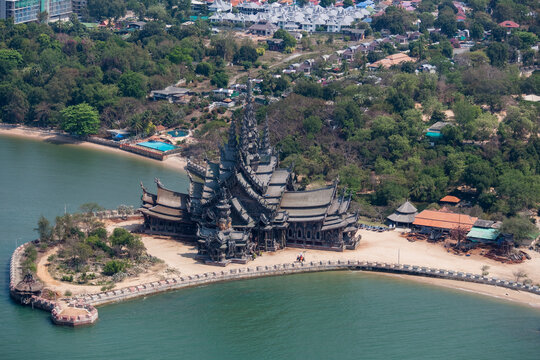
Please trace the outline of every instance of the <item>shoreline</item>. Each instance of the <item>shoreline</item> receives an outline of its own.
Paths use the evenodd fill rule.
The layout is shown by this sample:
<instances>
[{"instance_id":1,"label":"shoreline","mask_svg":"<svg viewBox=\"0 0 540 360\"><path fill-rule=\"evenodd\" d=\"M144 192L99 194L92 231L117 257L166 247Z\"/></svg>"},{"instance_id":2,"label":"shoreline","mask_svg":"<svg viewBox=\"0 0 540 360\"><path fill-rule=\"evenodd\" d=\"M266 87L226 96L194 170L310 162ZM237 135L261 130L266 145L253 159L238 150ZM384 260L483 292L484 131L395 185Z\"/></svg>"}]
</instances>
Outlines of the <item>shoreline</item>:
<instances>
[{"instance_id":1,"label":"shoreline","mask_svg":"<svg viewBox=\"0 0 540 360\"><path fill-rule=\"evenodd\" d=\"M540 279L540 253L531 252L532 259L522 264L502 264L476 254L469 257L457 256L447 252L441 245L418 241L412 243L401 237L399 232L376 233L360 229L362 237L360 245L356 250L347 250L341 253L293 248L287 248L274 252L267 252L245 265L231 263L224 268L205 264L196 260L197 248L191 243L181 242L168 237L142 234L142 240L149 254L163 260L164 264L160 269L141 274L134 278L128 278L116 284L116 288L110 291L112 295L129 288L139 288L144 284L159 283L170 278L183 278L187 279L205 274L238 271L248 268L259 269L273 269L275 266L292 263L299 252L303 252L309 264L322 264L347 262L377 264L379 268L375 272L382 273L379 265L389 264L392 274L386 274L416 281L511 301L536 308L540 308L540 291L537 287L529 286L530 293L523 287L508 288L508 283L514 283L513 271L522 270L528 273L533 284L538 284ZM55 280L48 276L47 252L38 259L37 271L40 278L46 286L62 294L68 290L77 298L102 293L98 286L72 284ZM140 223L140 218L118 222L111 222L105 226L110 233L114 227L132 228ZM483 265L490 265L490 272L488 276L477 275ZM397 249L401 250L401 263L396 262ZM431 272L438 269L452 269L443 273ZM174 283L162 285L168 289L178 284ZM401 264L415 264L403 269ZM148 295L144 286L141 296ZM458 280L440 279L453 277ZM135 296L129 292L130 298Z\"/></svg>"},{"instance_id":2,"label":"shoreline","mask_svg":"<svg viewBox=\"0 0 540 360\"><path fill-rule=\"evenodd\" d=\"M460 292L468 293L476 296L492 298L506 302L510 302L516 305L524 306L540 310L540 295L536 295L532 293L502 287L490 284L484 284L448 279L428 277L409 274L402 274L382 272L370 272L373 274L415 282L430 286L444 288Z\"/></svg>"},{"instance_id":3,"label":"shoreline","mask_svg":"<svg viewBox=\"0 0 540 360\"><path fill-rule=\"evenodd\" d=\"M213 271L188 275L171 277L147 282L135 283L116 289L94 293L87 292L71 297L62 298L54 302L35 295L31 297L30 305L51 312L51 320L58 325L78 326L93 324L98 318L97 306L101 306L186 288L221 282L244 280L263 277L289 275L313 272L338 271L352 271L376 273L431 285L444 287L459 291L469 292L477 296L487 296L540 310L540 287L525 285L521 283L473 274L437 268L429 268L423 266L344 259L335 261L330 260L305 263L282 263L271 265L234 268L219 271L213 267ZM10 294L15 300L20 295L13 291L20 276L20 262L16 260L30 241L18 247L12 255L10 266ZM87 312L86 316L67 316L73 309ZM46 288L50 288L50 284L40 278Z\"/></svg>"},{"instance_id":4,"label":"shoreline","mask_svg":"<svg viewBox=\"0 0 540 360\"><path fill-rule=\"evenodd\" d=\"M481 275L460 274L454 271L441 269L423 269L417 266L405 265L374 263L362 261L330 261L305 264L295 263L277 264L271 267L267 266L248 267L226 271L215 271L186 276L174 277L163 280L146 283L135 286L130 286L92 294L87 294L76 298L77 301L82 301L93 306L101 306L172 291L214 283L244 280L274 276L284 276L305 273L335 271L356 271L366 273L376 274L418 282L438 287L443 287L462 292L468 292L475 295L491 297L534 308L540 310L540 294L526 290L524 286L511 282L498 280L500 285L490 284L486 277L485 283L479 283ZM522 291L514 288L521 287Z\"/></svg>"},{"instance_id":5,"label":"shoreline","mask_svg":"<svg viewBox=\"0 0 540 360\"><path fill-rule=\"evenodd\" d=\"M23 125L0 124L0 136L5 136L46 142L58 145L65 145L74 146L87 149L112 153L154 163L181 172L185 173L185 167L187 164L187 158L177 155L172 155L164 160L159 160L151 158L108 146L82 140L76 139L64 133L54 130L46 130L38 128L34 128Z\"/></svg>"}]
</instances>

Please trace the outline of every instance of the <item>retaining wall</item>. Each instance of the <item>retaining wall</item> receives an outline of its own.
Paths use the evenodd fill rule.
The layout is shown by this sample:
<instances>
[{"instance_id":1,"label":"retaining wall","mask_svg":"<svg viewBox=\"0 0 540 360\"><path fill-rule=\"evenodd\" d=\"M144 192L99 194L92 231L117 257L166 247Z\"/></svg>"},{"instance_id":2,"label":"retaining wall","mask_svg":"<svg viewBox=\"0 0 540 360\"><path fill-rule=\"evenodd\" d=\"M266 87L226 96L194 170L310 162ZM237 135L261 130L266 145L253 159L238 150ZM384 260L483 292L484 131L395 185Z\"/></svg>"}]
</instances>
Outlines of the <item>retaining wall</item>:
<instances>
[{"instance_id":1,"label":"retaining wall","mask_svg":"<svg viewBox=\"0 0 540 360\"><path fill-rule=\"evenodd\" d=\"M492 285L517 290L526 291L540 296L540 288L536 286L526 285L522 283L504 280L492 277L487 277L476 274L466 273L451 270L431 268L415 265L371 262L356 260L339 260L337 261L322 261L306 263L288 263L269 266L257 266L209 272L199 274L174 277L163 280L87 295L72 298L69 306L84 308L90 313L85 316L62 316L59 304L43 298L32 296L32 306L51 312L52 319L55 324L75 326L93 324L98 318L98 312L94 306L102 305L184 288L211 283L260 277L309 272L317 272L339 270L354 270L395 273L463 281ZM26 243L18 247L12 254L10 268L10 292L22 278L20 262Z\"/></svg>"},{"instance_id":2,"label":"retaining wall","mask_svg":"<svg viewBox=\"0 0 540 360\"><path fill-rule=\"evenodd\" d=\"M325 261L306 263L289 263L270 266L260 266L203 273L195 275L174 277L159 281L87 295L79 298L77 300L96 306L122 301L134 298L182 288L217 282L268 276L273 276L306 272L316 272L338 270L355 270L398 273L480 283L499 286L512 289L525 291L540 295L540 287L514 282L473 274L441 269L430 268L403 264L391 264L353 260L355 261Z\"/></svg>"},{"instance_id":3,"label":"retaining wall","mask_svg":"<svg viewBox=\"0 0 540 360\"><path fill-rule=\"evenodd\" d=\"M63 309L58 306L54 306L51 310L51 318L53 322L57 325L72 326L76 327L79 326L90 325L97 321L98 317L98 311L94 306L87 304L82 303L72 304L71 307L87 310L88 314L81 316L82 315L72 316L62 315L62 311Z\"/></svg>"},{"instance_id":4,"label":"retaining wall","mask_svg":"<svg viewBox=\"0 0 540 360\"><path fill-rule=\"evenodd\" d=\"M32 308L36 308L51 312L51 318L54 323L58 325L79 326L93 324L98 318L98 312L96 308L89 304L81 303L74 303L66 304L67 307L83 308L88 311L88 315L80 316L66 316L60 315L63 309L60 303L37 296L33 295L31 298L30 304ZM28 242L16 248L11 257L10 264L10 295L17 300L18 296L14 290L15 287L22 279L21 259L24 254L25 247L33 242Z\"/></svg>"}]
</instances>

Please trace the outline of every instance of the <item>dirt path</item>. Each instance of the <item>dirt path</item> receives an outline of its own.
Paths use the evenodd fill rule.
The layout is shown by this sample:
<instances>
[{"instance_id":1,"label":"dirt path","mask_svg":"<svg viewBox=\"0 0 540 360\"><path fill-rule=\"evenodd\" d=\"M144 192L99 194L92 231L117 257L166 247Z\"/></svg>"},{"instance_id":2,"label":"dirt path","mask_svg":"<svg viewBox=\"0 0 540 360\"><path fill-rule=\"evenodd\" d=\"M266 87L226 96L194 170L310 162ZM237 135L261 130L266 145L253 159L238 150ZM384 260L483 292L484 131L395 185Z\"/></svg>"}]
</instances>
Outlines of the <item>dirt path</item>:
<instances>
[{"instance_id":1,"label":"dirt path","mask_svg":"<svg viewBox=\"0 0 540 360\"><path fill-rule=\"evenodd\" d=\"M299 53L293 54L269 66L269 68L273 68L279 65L284 64L301 56L308 55L316 54L318 52L309 52L305 53Z\"/></svg>"}]
</instances>

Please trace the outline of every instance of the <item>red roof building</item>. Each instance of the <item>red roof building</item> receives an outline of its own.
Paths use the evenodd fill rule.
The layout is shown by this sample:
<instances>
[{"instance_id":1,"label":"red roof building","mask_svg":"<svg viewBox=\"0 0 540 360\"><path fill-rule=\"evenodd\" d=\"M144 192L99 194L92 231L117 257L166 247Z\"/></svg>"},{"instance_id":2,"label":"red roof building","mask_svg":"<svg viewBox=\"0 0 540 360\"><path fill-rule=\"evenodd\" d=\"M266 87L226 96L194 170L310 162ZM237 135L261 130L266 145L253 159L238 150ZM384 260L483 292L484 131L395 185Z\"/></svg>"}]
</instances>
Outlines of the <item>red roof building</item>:
<instances>
[{"instance_id":1,"label":"red roof building","mask_svg":"<svg viewBox=\"0 0 540 360\"><path fill-rule=\"evenodd\" d=\"M458 197L448 195L444 197L439 201L441 202L455 204L459 203L461 201Z\"/></svg>"},{"instance_id":2,"label":"red roof building","mask_svg":"<svg viewBox=\"0 0 540 360\"><path fill-rule=\"evenodd\" d=\"M425 210L416 215L413 225L422 227L435 228L445 230L452 230L458 228L462 228L467 230L471 229L478 218L462 214L429 210Z\"/></svg>"},{"instance_id":3,"label":"red roof building","mask_svg":"<svg viewBox=\"0 0 540 360\"><path fill-rule=\"evenodd\" d=\"M498 24L499 26L511 29L514 28L519 28L520 26L520 25L512 21L504 21Z\"/></svg>"}]
</instances>

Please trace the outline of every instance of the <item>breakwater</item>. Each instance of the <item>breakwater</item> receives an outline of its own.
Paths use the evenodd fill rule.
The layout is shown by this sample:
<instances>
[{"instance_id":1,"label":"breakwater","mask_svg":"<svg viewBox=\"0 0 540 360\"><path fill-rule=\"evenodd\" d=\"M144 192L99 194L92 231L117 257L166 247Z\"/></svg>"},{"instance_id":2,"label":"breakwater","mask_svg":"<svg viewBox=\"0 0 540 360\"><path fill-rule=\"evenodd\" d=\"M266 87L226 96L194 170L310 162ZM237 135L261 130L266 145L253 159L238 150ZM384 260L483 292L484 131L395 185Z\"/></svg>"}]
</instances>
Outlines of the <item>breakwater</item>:
<instances>
[{"instance_id":1,"label":"breakwater","mask_svg":"<svg viewBox=\"0 0 540 360\"><path fill-rule=\"evenodd\" d=\"M11 297L17 301L30 305L35 308L51 312L51 319L55 324L75 327L85 325L90 325L96 322L98 318L98 312L96 308L90 304L80 302L75 299L65 298L54 301L40 296L33 295L27 298L23 298L14 287L23 279L22 267L21 265L24 255L25 248L33 242L28 242L17 247L12 254L10 264L10 280L9 287Z\"/></svg>"},{"instance_id":2,"label":"breakwater","mask_svg":"<svg viewBox=\"0 0 540 360\"><path fill-rule=\"evenodd\" d=\"M30 304L34 307L50 311L52 320L55 324L72 326L87 325L94 323L98 318L98 312L95 306L99 306L175 290L212 283L271 276L275 276L311 272L334 271L344 270L381 272L421 276L469 282L497 286L515 290L526 291L540 296L540 287L507 280L450 270L432 268L414 265L362 261L358 260L338 260L336 261L321 261L305 263L288 263L265 266L258 266L208 272L192 275L173 277L158 281L96 293L61 299L56 302L32 295ZM15 286L22 278L21 263L25 247L29 243L19 246L13 253L10 266L10 292L15 299L13 291ZM69 309L78 309L84 312L69 311Z\"/></svg>"},{"instance_id":3,"label":"breakwater","mask_svg":"<svg viewBox=\"0 0 540 360\"><path fill-rule=\"evenodd\" d=\"M79 297L76 300L96 306L122 301L163 292L211 283L269 276L274 276L308 272L315 272L345 270L370 271L413 275L464 281L498 286L516 290L525 291L540 295L540 288L536 286L468 273L403 264L393 264L352 260L324 261L305 263L289 263L270 266L260 266L209 272L200 274L175 277L159 281L92 294Z\"/></svg>"}]
</instances>

